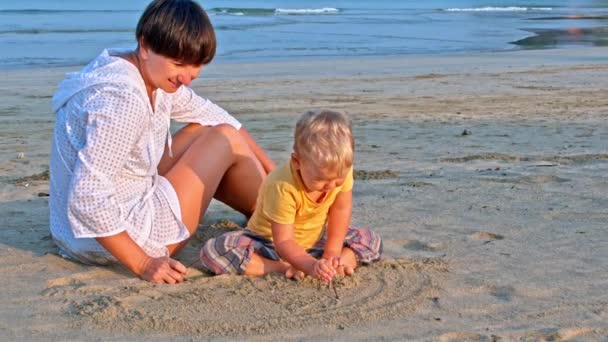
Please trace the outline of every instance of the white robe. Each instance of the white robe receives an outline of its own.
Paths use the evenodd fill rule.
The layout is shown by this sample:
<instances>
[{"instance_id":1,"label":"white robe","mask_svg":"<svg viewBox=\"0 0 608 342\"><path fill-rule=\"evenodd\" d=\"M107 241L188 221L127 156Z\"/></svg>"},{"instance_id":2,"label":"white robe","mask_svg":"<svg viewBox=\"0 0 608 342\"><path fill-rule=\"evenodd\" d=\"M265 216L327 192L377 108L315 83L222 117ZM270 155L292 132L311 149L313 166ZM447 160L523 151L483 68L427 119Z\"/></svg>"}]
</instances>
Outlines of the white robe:
<instances>
[{"instance_id":1,"label":"white robe","mask_svg":"<svg viewBox=\"0 0 608 342\"><path fill-rule=\"evenodd\" d=\"M157 169L166 144L171 148L170 120L211 126L226 123L240 130L241 124L224 110L211 102L196 95L190 88L183 86L171 94L156 90L154 109L148 98L144 82L137 68L125 59L115 56L119 51L105 50L80 72L68 74L65 80L61 82L53 99L52 104L56 119L50 164L50 227L53 238L63 254L88 263L106 263L115 259L94 238L111 236L124 231L149 255L156 257L168 254L165 246L185 240L190 235L181 220L180 206L177 195L168 180L158 174Z\"/></svg>"}]
</instances>

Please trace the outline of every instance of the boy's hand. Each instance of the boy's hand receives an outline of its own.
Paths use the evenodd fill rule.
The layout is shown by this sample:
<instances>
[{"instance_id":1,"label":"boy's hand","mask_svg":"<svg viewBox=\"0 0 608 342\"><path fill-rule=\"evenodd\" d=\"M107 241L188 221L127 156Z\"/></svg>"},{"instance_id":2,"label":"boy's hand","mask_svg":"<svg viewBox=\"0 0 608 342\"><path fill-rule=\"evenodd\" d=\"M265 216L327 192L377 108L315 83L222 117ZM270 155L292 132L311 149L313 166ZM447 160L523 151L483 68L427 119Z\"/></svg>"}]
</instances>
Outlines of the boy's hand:
<instances>
[{"instance_id":1,"label":"boy's hand","mask_svg":"<svg viewBox=\"0 0 608 342\"><path fill-rule=\"evenodd\" d=\"M317 260L313 263L311 272L308 274L313 277L318 279L326 283L331 282L333 278L336 274L336 269L332 266L331 262L326 259L321 258Z\"/></svg>"}]
</instances>

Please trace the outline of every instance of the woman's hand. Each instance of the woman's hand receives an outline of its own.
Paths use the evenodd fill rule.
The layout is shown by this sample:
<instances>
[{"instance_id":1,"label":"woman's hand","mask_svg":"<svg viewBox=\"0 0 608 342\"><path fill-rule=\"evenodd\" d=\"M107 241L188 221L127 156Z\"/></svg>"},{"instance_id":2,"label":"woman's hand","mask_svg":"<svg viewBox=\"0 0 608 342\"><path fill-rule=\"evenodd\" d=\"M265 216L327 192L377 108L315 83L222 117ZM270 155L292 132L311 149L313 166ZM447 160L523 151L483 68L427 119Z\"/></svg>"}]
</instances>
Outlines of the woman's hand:
<instances>
[{"instance_id":1,"label":"woman's hand","mask_svg":"<svg viewBox=\"0 0 608 342\"><path fill-rule=\"evenodd\" d=\"M139 276L144 280L156 283L164 283L173 284L182 282L187 272L186 267L178 261L165 256L156 258L149 257L143 264Z\"/></svg>"},{"instance_id":2,"label":"woman's hand","mask_svg":"<svg viewBox=\"0 0 608 342\"><path fill-rule=\"evenodd\" d=\"M122 232L112 236L95 238L96 240L120 262L135 274L145 280L157 283L168 283L173 284L182 282L187 272L186 267L179 262L167 256L155 258L148 256L130 237L126 231Z\"/></svg>"}]
</instances>

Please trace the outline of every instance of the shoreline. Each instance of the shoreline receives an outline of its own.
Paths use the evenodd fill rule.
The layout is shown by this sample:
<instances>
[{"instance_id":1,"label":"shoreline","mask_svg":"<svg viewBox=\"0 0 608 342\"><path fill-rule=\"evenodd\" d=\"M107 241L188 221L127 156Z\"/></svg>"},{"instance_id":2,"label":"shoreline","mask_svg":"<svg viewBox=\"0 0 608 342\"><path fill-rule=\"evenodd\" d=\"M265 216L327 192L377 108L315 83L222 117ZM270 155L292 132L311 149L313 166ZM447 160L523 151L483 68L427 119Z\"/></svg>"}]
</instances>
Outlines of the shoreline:
<instances>
[{"instance_id":1,"label":"shoreline","mask_svg":"<svg viewBox=\"0 0 608 342\"><path fill-rule=\"evenodd\" d=\"M265 77L290 76L303 76L315 71L315 66L319 68L319 72L327 72L327 68L334 72L339 72L336 76L353 74L354 67L348 68L352 63L361 62L381 62L382 65L366 68L366 73L387 73L391 72L390 68L398 67L401 73L408 69L399 64L410 61L416 69L425 70L441 70L452 73L458 70L470 72L478 71L478 67L490 67L495 68L487 71L500 71L504 68L524 68L536 65L551 66L582 64L603 64L608 47L597 47L563 47L539 49L498 50L490 51L466 51L459 53L431 54L351 56L327 57L307 57L284 60L263 60L247 62L232 60L222 61L216 57L212 63L204 68L198 80L208 78L220 79L225 78ZM0 74L7 74L33 71L44 72L56 70L66 72L77 71L83 68L86 64L74 64L45 67L41 65L23 65L0 68ZM238 67L243 70L247 67L259 67L257 71L246 70L241 74L233 76L225 72ZM480 66L469 66L472 58L479 59L483 62ZM294 72L307 66L309 68L300 73ZM526 61L518 61L517 58L526 58ZM296 68L290 73L290 65ZM346 65L340 64L346 61Z\"/></svg>"},{"instance_id":2,"label":"shoreline","mask_svg":"<svg viewBox=\"0 0 608 342\"><path fill-rule=\"evenodd\" d=\"M0 227L0 268L5 274L5 290L0 295L0 336L19 340L80 339L184 340L202 338L257 340L335 340L372 339L461 341L514 340L599 340L608 336L608 300L604 267L608 262L607 202L608 184L608 102L604 97L608 86L607 47L440 56L412 56L351 60L211 65L193 85L194 90L233 113L279 164L289 157L294 122L301 111L323 107L347 111L353 119L356 148L353 226L373 227L384 239L384 262L361 268L354 277L339 280L339 301L332 292L312 282L295 283L278 276L255 278L231 276L211 277L193 266L187 282L178 286L156 285L140 281L119 267L84 266L58 257L48 230L48 198L38 194L48 192L48 179L33 177L47 168L53 120L49 102L62 75L77 68L0 71L5 82L0 85L0 158L0 215L6 219ZM215 201L195 236L178 258L186 265L195 262L203 241L235 226L223 220L240 222L237 214ZM17 180L27 177L27 186Z\"/></svg>"}]
</instances>

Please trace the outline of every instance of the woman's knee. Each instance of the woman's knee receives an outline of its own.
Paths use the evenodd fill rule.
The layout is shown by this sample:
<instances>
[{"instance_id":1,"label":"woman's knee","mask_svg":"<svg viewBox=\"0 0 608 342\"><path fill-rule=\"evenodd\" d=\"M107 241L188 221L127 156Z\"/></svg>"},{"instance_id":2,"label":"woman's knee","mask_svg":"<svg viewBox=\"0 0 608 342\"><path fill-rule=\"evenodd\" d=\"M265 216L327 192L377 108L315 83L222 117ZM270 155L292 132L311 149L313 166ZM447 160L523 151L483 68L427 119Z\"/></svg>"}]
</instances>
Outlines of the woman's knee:
<instances>
[{"instance_id":1,"label":"woman's knee","mask_svg":"<svg viewBox=\"0 0 608 342\"><path fill-rule=\"evenodd\" d=\"M234 126L227 124L221 124L211 127L211 137L215 139L222 139L229 143L234 152L238 152L242 151L242 149L247 147L246 142L240 134L238 130Z\"/></svg>"},{"instance_id":2,"label":"woman's knee","mask_svg":"<svg viewBox=\"0 0 608 342\"><path fill-rule=\"evenodd\" d=\"M239 135L238 131L234 126L227 124L221 124L214 126L210 127L211 131L215 133L225 137L230 140L237 139Z\"/></svg>"},{"instance_id":3,"label":"woman's knee","mask_svg":"<svg viewBox=\"0 0 608 342\"><path fill-rule=\"evenodd\" d=\"M197 123L191 123L184 126L175 134L176 136L181 134L191 136L195 136L201 134L206 128L206 126L203 126Z\"/></svg>"}]
</instances>

